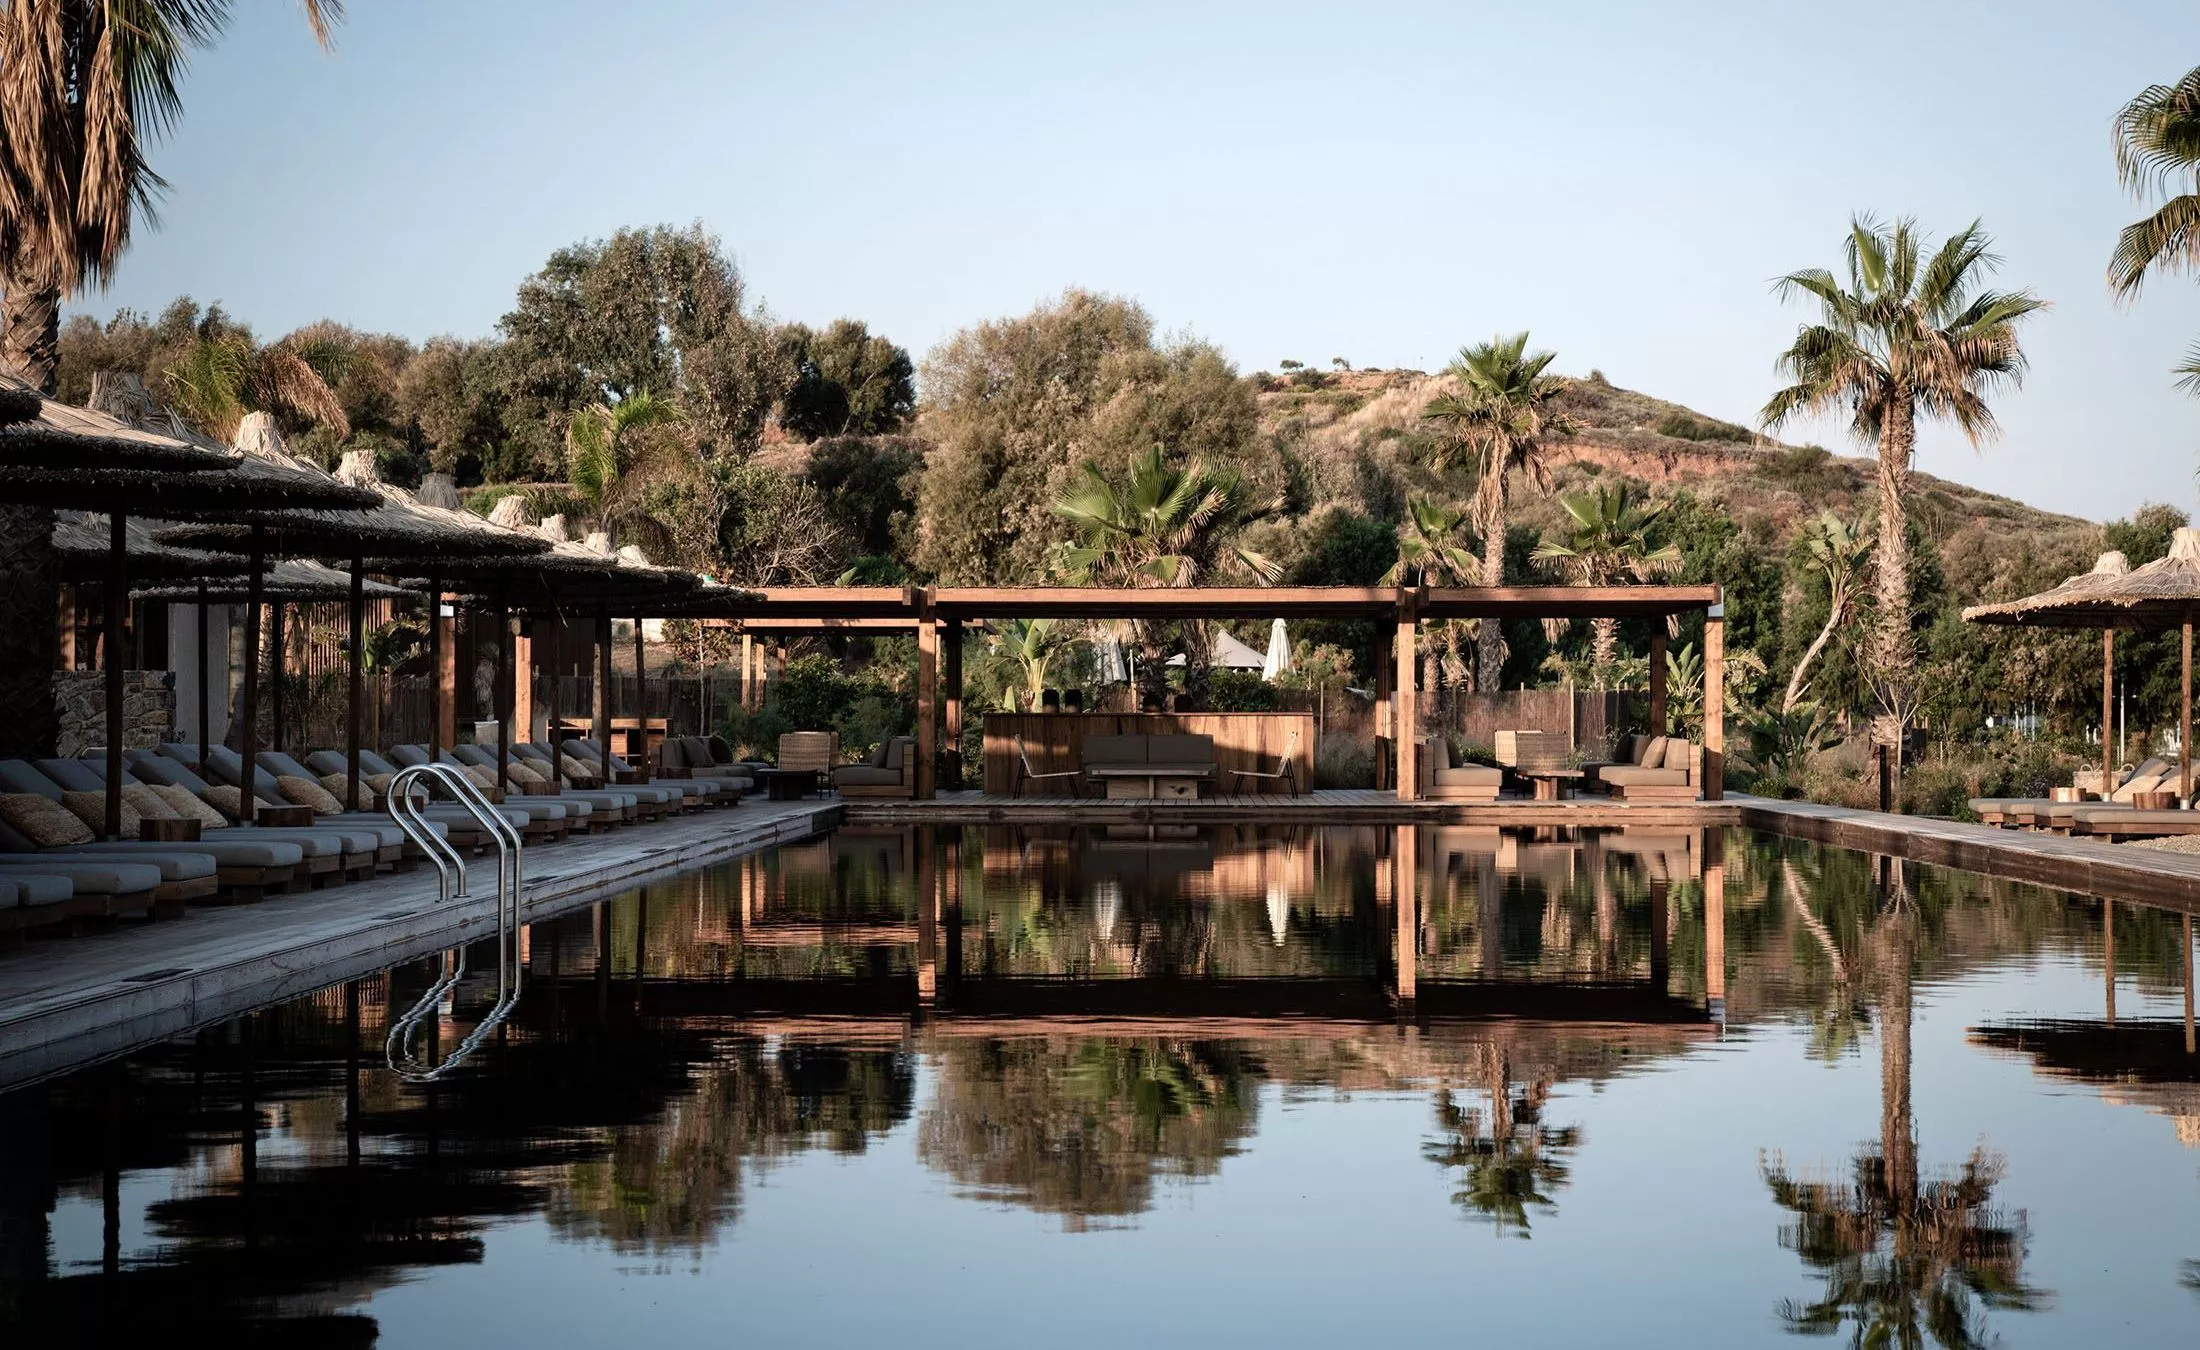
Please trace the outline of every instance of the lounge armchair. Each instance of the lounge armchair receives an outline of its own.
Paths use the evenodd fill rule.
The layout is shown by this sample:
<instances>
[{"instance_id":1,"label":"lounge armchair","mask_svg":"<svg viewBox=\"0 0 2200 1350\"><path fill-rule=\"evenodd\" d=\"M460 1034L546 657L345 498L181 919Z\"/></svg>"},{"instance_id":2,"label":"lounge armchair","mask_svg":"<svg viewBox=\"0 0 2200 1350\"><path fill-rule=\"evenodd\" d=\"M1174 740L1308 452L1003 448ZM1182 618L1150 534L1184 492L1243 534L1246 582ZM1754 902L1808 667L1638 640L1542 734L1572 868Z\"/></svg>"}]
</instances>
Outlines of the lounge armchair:
<instances>
[{"instance_id":1,"label":"lounge armchair","mask_svg":"<svg viewBox=\"0 0 2200 1350\"><path fill-rule=\"evenodd\" d=\"M1625 762L1596 769L1597 779L1616 800L1666 802L1693 802L1701 796L1701 750L1683 737L1635 736Z\"/></svg>"},{"instance_id":2,"label":"lounge armchair","mask_svg":"<svg viewBox=\"0 0 2200 1350\"><path fill-rule=\"evenodd\" d=\"M1070 797L1078 796L1078 786L1084 776L1082 769L1041 771L1034 766L1022 736L1019 732L1014 738L1017 755L1016 775L1012 782L1010 796L1021 796L1024 785L1035 783L1041 784L1060 783L1068 788Z\"/></svg>"},{"instance_id":3,"label":"lounge armchair","mask_svg":"<svg viewBox=\"0 0 2200 1350\"><path fill-rule=\"evenodd\" d=\"M1421 743L1416 769L1418 787L1422 796L1435 800L1494 802L1500 796L1504 775L1500 768L1472 763L1453 764L1448 737L1434 736Z\"/></svg>"},{"instance_id":4,"label":"lounge armchair","mask_svg":"<svg viewBox=\"0 0 2200 1350\"><path fill-rule=\"evenodd\" d=\"M832 785L843 796L869 798L910 798L914 796L917 744L914 737L893 737L882 741L865 761L859 764L835 766L831 772Z\"/></svg>"}]
</instances>

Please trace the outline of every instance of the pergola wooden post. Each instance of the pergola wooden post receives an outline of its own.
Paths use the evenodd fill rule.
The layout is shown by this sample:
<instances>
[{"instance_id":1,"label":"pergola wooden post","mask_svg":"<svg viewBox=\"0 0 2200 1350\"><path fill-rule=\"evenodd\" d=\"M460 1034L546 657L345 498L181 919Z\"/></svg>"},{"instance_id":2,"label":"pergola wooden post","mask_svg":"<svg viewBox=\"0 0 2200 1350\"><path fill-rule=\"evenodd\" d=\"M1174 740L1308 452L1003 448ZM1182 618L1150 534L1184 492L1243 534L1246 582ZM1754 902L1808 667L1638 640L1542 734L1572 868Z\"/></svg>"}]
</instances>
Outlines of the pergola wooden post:
<instances>
[{"instance_id":1,"label":"pergola wooden post","mask_svg":"<svg viewBox=\"0 0 2200 1350\"><path fill-rule=\"evenodd\" d=\"M1648 734L1654 737L1666 735L1668 726L1667 661L1667 636L1662 624L1651 635L1648 676Z\"/></svg>"},{"instance_id":2,"label":"pergola wooden post","mask_svg":"<svg viewBox=\"0 0 2200 1350\"><path fill-rule=\"evenodd\" d=\"M497 703L495 714L499 729L496 756L496 783L500 793L509 790L510 745L512 741L511 724L519 679L514 660L514 644L507 582L498 580L495 603L498 675L494 688Z\"/></svg>"},{"instance_id":3,"label":"pergola wooden post","mask_svg":"<svg viewBox=\"0 0 2200 1350\"><path fill-rule=\"evenodd\" d=\"M441 589L439 579L431 572L426 579L426 607L429 665L429 704L428 751L431 761L438 757L441 747L442 708L442 664L443 632L441 622Z\"/></svg>"},{"instance_id":4,"label":"pergola wooden post","mask_svg":"<svg viewBox=\"0 0 2200 1350\"><path fill-rule=\"evenodd\" d=\"M647 725L644 673L646 664L646 639L642 619L638 613L633 620L633 633L632 637L636 674L634 708L637 725L634 737L630 741L631 762L636 770L637 780L645 783L650 781L650 742Z\"/></svg>"},{"instance_id":5,"label":"pergola wooden post","mask_svg":"<svg viewBox=\"0 0 2200 1350\"><path fill-rule=\"evenodd\" d=\"M2181 624L2182 644L2182 664L2180 718L2180 802L2189 802L2192 796L2191 716L2193 697L2193 624L2189 617Z\"/></svg>"},{"instance_id":6,"label":"pergola wooden post","mask_svg":"<svg viewBox=\"0 0 2200 1350\"><path fill-rule=\"evenodd\" d=\"M1704 920L1705 984L1709 1009L1715 1020L1723 1023L1726 992L1724 887L1724 831L1715 825L1704 831L1703 910Z\"/></svg>"},{"instance_id":7,"label":"pergola wooden post","mask_svg":"<svg viewBox=\"0 0 2200 1350\"><path fill-rule=\"evenodd\" d=\"M431 599L435 630L440 636L440 653L435 664L434 680L436 689L439 748L457 744L457 642L455 604L453 614L447 617L443 613L443 594L439 588Z\"/></svg>"},{"instance_id":8,"label":"pergola wooden post","mask_svg":"<svg viewBox=\"0 0 2200 1350\"><path fill-rule=\"evenodd\" d=\"M917 754L914 793L915 800L932 800L936 794L937 778L939 651L941 626L934 607L935 590L928 587L914 593L917 603L917 713L916 720Z\"/></svg>"},{"instance_id":9,"label":"pergola wooden post","mask_svg":"<svg viewBox=\"0 0 2200 1350\"><path fill-rule=\"evenodd\" d=\"M1703 773L1702 796L1705 801L1723 800L1725 727L1724 722L1725 647L1724 634L1724 601L1707 609L1704 634L1703 679Z\"/></svg>"},{"instance_id":10,"label":"pergola wooden post","mask_svg":"<svg viewBox=\"0 0 2200 1350\"><path fill-rule=\"evenodd\" d=\"M211 660L209 652L209 625L207 588L203 580L197 588L196 640L199 665L199 676L197 683L198 762L204 768L209 750ZM226 695L227 663L225 659L223 669Z\"/></svg>"},{"instance_id":11,"label":"pergola wooden post","mask_svg":"<svg viewBox=\"0 0 2200 1350\"><path fill-rule=\"evenodd\" d=\"M610 724L612 665L612 637L611 620L607 605L599 604L594 627L594 651L597 669L592 702L591 732L597 739L599 748L601 783L608 788L613 782Z\"/></svg>"},{"instance_id":12,"label":"pergola wooden post","mask_svg":"<svg viewBox=\"0 0 2200 1350\"><path fill-rule=\"evenodd\" d=\"M128 596L127 557L127 518L119 508L110 514L110 544L104 600L106 637L103 660L106 714L104 837L121 838L124 713L124 656L121 639Z\"/></svg>"},{"instance_id":13,"label":"pergola wooden post","mask_svg":"<svg viewBox=\"0 0 2200 1350\"><path fill-rule=\"evenodd\" d=\"M2102 776L2100 794L2102 800L2107 800L2116 783L2114 760L2114 628L2104 626L2102 647L2103 655L2101 749Z\"/></svg>"},{"instance_id":14,"label":"pergola wooden post","mask_svg":"<svg viewBox=\"0 0 2200 1350\"><path fill-rule=\"evenodd\" d=\"M347 628L349 643L347 668L346 757L346 787L343 808L349 811L363 809L359 794L363 699L364 556L362 548L355 546L351 561L347 606Z\"/></svg>"},{"instance_id":15,"label":"pergola wooden post","mask_svg":"<svg viewBox=\"0 0 2200 1350\"><path fill-rule=\"evenodd\" d=\"M1401 588L1395 626L1393 706L1397 798L1402 801L1418 800L1418 715L1415 680L1418 621L1415 591Z\"/></svg>"},{"instance_id":16,"label":"pergola wooden post","mask_svg":"<svg viewBox=\"0 0 2200 1350\"><path fill-rule=\"evenodd\" d=\"M531 740L535 709L535 640L531 622L523 625L513 638L512 677L514 683L511 719L522 730L521 741Z\"/></svg>"},{"instance_id":17,"label":"pergola wooden post","mask_svg":"<svg viewBox=\"0 0 2200 1350\"><path fill-rule=\"evenodd\" d=\"M258 746L259 646L260 610L264 597L265 533L262 524L254 523L250 528L243 670L238 742L241 762L245 766L240 787L236 823L249 825L255 818L251 765L255 765ZM201 773L208 772L210 767L202 762Z\"/></svg>"},{"instance_id":18,"label":"pergola wooden post","mask_svg":"<svg viewBox=\"0 0 2200 1350\"><path fill-rule=\"evenodd\" d=\"M1400 825L1393 828L1391 858L1394 980L1397 1009L1401 1015L1410 1015L1417 996L1417 967L1420 887L1419 872L1421 843L1419 829L1411 825Z\"/></svg>"},{"instance_id":19,"label":"pergola wooden post","mask_svg":"<svg viewBox=\"0 0 2200 1350\"><path fill-rule=\"evenodd\" d=\"M273 660L270 672L271 690L271 724L269 742L272 749L278 753L284 749L284 726L286 707L285 677L287 672L286 603L281 595L277 595L269 607L271 628L270 638Z\"/></svg>"},{"instance_id":20,"label":"pergola wooden post","mask_svg":"<svg viewBox=\"0 0 2200 1350\"><path fill-rule=\"evenodd\" d=\"M961 756L963 725L963 628L960 619L951 617L942 621L940 635L942 676L943 744L940 763L948 783L959 790L964 778Z\"/></svg>"}]
</instances>

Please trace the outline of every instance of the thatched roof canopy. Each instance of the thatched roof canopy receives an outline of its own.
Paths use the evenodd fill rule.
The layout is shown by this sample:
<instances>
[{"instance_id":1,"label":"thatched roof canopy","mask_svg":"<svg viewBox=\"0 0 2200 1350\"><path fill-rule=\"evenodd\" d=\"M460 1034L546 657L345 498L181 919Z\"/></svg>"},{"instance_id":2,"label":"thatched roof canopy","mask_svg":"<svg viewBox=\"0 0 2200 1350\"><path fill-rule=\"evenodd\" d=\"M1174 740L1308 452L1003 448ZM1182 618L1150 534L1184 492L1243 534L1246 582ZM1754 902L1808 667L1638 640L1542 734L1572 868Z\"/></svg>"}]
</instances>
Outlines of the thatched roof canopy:
<instances>
[{"instance_id":1,"label":"thatched roof canopy","mask_svg":"<svg viewBox=\"0 0 2200 1350\"><path fill-rule=\"evenodd\" d=\"M330 511L236 512L204 523L167 529L157 536L162 543L233 552L247 549L253 526L258 524L267 554L297 557L348 558L356 551L372 555L397 555L407 569L420 569L423 559L522 555L544 551L549 544L527 532L504 528L462 509L427 505L404 489L370 480L344 490L358 495L361 509ZM314 474L333 485L339 480L288 455L270 429L248 418L238 437L247 462Z\"/></svg>"},{"instance_id":2,"label":"thatched roof canopy","mask_svg":"<svg viewBox=\"0 0 2200 1350\"><path fill-rule=\"evenodd\" d=\"M125 521L127 573L134 580L169 580L242 576L249 566L244 558L165 546L155 541L155 524L133 516ZM65 580L73 584L103 580L111 561L111 519L102 513L66 510L57 512L51 540L62 559Z\"/></svg>"},{"instance_id":3,"label":"thatched roof canopy","mask_svg":"<svg viewBox=\"0 0 2200 1350\"><path fill-rule=\"evenodd\" d=\"M310 560L280 560L266 570L261 589L262 601L304 603L349 600L351 574ZM230 581L218 587L208 587L203 598L212 603L228 604L249 602L251 592L240 582ZM198 587L170 587L140 589L134 592L138 597L174 601L195 601L201 598ZM365 598L400 598L410 595L406 590L370 579L362 579L362 590Z\"/></svg>"},{"instance_id":4,"label":"thatched roof canopy","mask_svg":"<svg viewBox=\"0 0 2200 1350\"><path fill-rule=\"evenodd\" d=\"M135 427L112 416L48 399L18 377L0 374L0 466L65 470L111 468L157 471L218 470L235 466L238 456L223 449ZM13 485L10 478L0 476L0 485Z\"/></svg>"},{"instance_id":5,"label":"thatched roof canopy","mask_svg":"<svg viewBox=\"0 0 2200 1350\"><path fill-rule=\"evenodd\" d=\"M2168 556L2133 569L2119 552L2104 553L2092 571L2071 578L2045 592L2017 600L1970 607L1962 615L1969 622L2017 626L2075 628L2137 628L2168 627L2200 619L2200 530L2181 528L2175 531Z\"/></svg>"}]
</instances>

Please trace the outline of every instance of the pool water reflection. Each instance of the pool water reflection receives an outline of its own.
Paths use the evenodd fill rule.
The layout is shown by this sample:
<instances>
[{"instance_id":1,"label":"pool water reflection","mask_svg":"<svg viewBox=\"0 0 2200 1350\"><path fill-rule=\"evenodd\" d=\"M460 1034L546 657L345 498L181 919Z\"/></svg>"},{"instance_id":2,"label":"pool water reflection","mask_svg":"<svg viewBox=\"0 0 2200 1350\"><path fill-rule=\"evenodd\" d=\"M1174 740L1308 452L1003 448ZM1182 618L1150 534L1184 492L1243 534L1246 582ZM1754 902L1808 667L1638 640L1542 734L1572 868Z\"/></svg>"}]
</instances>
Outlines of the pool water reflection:
<instances>
[{"instance_id":1,"label":"pool water reflection","mask_svg":"<svg viewBox=\"0 0 2200 1350\"><path fill-rule=\"evenodd\" d=\"M220 1335L225 1344L596 1345L666 1337L833 1345L867 1338L963 1345L1512 1340L1522 1344L1761 1345L1788 1330L1899 1344L2190 1345L2200 1324L2200 1058L2194 1054L2188 918L1737 831L1522 832L1428 827L837 832L531 927L521 1003L458 1073L410 1086L382 1065L383 1032L441 969L416 962L0 1099L0 1331L41 1345ZM423 1038L454 1045L494 1000L494 976L469 978Z\"/></svg>"}]
</instances>

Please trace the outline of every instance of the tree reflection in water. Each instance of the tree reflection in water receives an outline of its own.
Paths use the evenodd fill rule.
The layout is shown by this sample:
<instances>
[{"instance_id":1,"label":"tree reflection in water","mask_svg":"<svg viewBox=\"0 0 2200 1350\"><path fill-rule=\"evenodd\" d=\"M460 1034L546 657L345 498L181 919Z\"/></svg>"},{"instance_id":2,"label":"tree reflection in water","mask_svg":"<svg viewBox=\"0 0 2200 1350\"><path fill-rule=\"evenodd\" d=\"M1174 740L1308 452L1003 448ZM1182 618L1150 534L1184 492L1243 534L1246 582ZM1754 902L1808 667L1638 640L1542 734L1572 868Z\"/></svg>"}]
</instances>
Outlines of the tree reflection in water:
<instances>
[{"instance_id":1,"label":"tree reflection in water","mask_svg":"<svg viewBox=\"0 0 2200 1350\"><path fill-rule=\"evenodd\" d=\"M1485 1044L1475 1050L1483 1072L1488 1109L1460 1105L1449 1086L1437 1091L1436 1120L1447 1136L1424 1145L1425 1156L1441 1166L1464 1169L1464 1184L1452 1194L1455 1204L1489 1221L1500 1236L1531 1237L1530 1210L1545 1217L1557 1213L1553 1193L1569 1184L1571 1156L1583 1141L1578 1126L1548 1126L1541 1117L1550 1095L1551 1081L1540 1077L1521 1084L1516 1096L1509 1051L1501 1045Z\"/></svg>"},{"instance_id":2,"label":"tree reflection in water","mask_svg":"<svg viewBox=\"0 0 2200 1350\"><path fill-rule=\"evenodd\" d=\"M1156 1176L1199 1178L1214 1175L1223 1159L1237 1153L1254 1128L1262 1064L1244 1048L1218 1043L1093 1038L1079 1041L1033 1038L950 1042L939 1050L937 1097L920 1120L918 1158L949 1176L970 1196L1061 1215L1070 1231L1136 1215L1150 1207Z\"/></svg>"},{"instance_id":3,"label":"tree reflection in water","mask_svg":"<svg viewBox=\"0 0 2200 1350\"><path fill-rule=\"evenodd\" d=\"M1853 1345L1973 1347L1989 1343L1982 1320L1987 1310L2032 1311L2046 1306L2047 1294L2026 1284L2022 1272L2030 1235L2022 1212L2008 1219L1990 1203L2004 1160L1980 1146L1958 1167L1928 1180L1921 1176L1911 1101L1912 984L1922 918L1899 861L1879 883L1880 909L1861 938L1879 997L1881 1072L1880 1139L1854 1158L1848 1183L1798 1177L1777 1157L1762 1168L1774 1200L1796 1217L1780 1229L1780 1238L1823 1282L1818 1298L1782 1301L1779 1312L1792 1332L1834 1336L1847 1326ZM1799 884L1792 869L1783 879Z\"/></svg>"}]
</instances>

